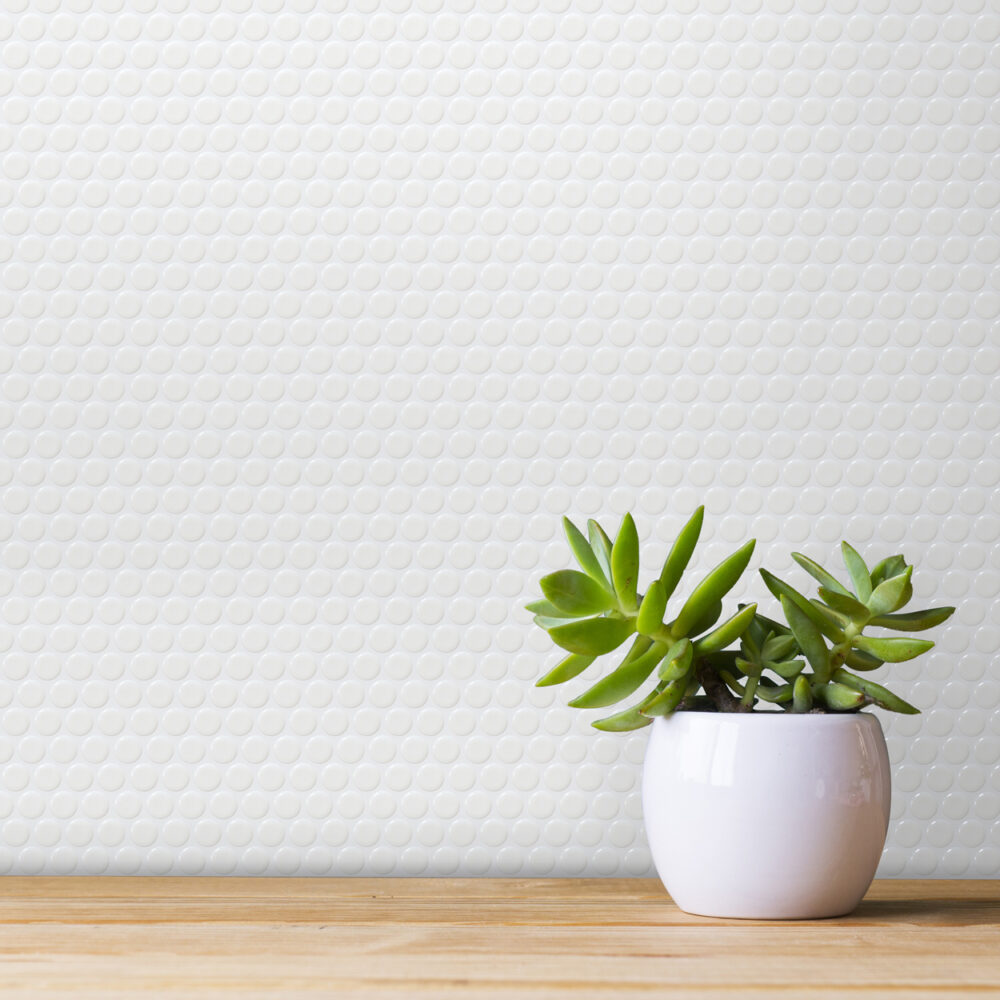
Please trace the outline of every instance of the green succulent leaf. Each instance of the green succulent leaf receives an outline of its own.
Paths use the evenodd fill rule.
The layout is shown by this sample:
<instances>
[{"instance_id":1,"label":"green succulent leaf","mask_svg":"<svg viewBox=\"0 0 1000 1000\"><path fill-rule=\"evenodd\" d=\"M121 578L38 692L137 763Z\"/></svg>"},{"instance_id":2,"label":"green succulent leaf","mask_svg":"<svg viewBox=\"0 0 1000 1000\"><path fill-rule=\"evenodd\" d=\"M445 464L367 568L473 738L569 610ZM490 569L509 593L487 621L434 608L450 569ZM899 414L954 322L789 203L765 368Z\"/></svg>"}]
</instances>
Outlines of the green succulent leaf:
<instances>
[{"instance_id":1,"label":"green succulent leaf","mask_svg":"<svg viewBox=\"0 0 1000 1000\"><path fill-rule=\"evenodd\" d=\"M919 709L895 695L882 686L865 678L858 677L843 668L839 668L834 675L836 681L861 692L876 705L887 710L905 714L919 714Z\"/></svg>"},{"instance_id":2,"label":"green succulent leaf","mask_svg":"<svg viewBox=\"0 0 1000 1000\"><path fill-rule=\"evenodd\" d=\"M756 610L756 604L751 604L743 608L722 624L696 641L694 647L695 653L699 655L720 650L739 638L749 626L754 617Z\"/></svg>"},{"instance_id":3,"label":"green succulent leaf","mask_svg":"<svg viewBox=\"0 0 1000 1000\"><path fill-rule=\"evenodd\" d=\"M783 661L771 661L769 660L764 663L764 668L773 671L786 680L792 680L802 672L805 666L805 661L798 659Z\"/></svg>"},{"instance_id":4,"label":"green succulent leaf","mask_svg":"<svg viewBox=\"0 0 1000 1000\"><path fill-rule=\"evenodd\" d=\"M919 611L880 615L871 619L868 624L897 631L905 631L910 632L927 630L947 620L955 611L955 607L939 607Z\"/></svg>"},{"instance_id":5,"label":"green succulent leaf","mask_svg":"<svg viewBox=\"0 0 1000 1000\"><path fill-rule=\"evenodd\" d=\"M771 593L778 599L785 597L813 622L820 631L835 641L840 641L843 637L843 630L839 623L821 610L807 598L784 581L762 568L759 572Z\"/></svg>"},{"instance_id":6,"label":"green succulent leaf","mask_svg":"<svg viewBox=\"0 0 1000 1000\"><path fill-rule=\"evenodd\" d=\"M864 636L858 636L853 641L855 647L887 662L901 662L914 658L934 647L933 641L907 638L880 638Z\"/></svg>"},{"instance_id":7,"label":"green succulent leaf","mask_svg":"<svg viewBox=\"0 0 1000 1000\"><path fill-rule=\"evenodd\" d=\"M666 591L660 581L656 580L649 587L641 603L636 622L636 629L643 634L652 635L662 628L667 599Z\"/></svg>"},{"instance_id":8,"label":"green succulent leaf","mask_svg":"<svg viewBox=\"0 0 1000 1000\"><path fill-rule=\"evenodd\" d=\"M566 624L575 619L564 617L555 617L539 615L535 615L533 619L534 623L544 630L548 631L552 629Z\"/></svg>"},{"instance_id":9,"label":"green succulent leaf","mask_svg":"<svg viewBox=\"0 0 1000 1000\"><path fill-rule=\"evenodd\" d=\"M641 714L650 718L671 715L683 699L688 687L686 679L680 678L670 682L662 692L657 693L655 697L640 709Z\"/></svg>"},{"instance_id":10,"label":"green succulent leaf","mask_svg":"<svg viewBox=\"0 0 1000 1000\"><path fill-rule=\"evenodd\" d=\"M636 659L642 655L652 646L653 642L651 638L637 634L625 658L626 661L631 661Z\"/></svg>"},{"instance_id":11,"label":"green succulent leaf","mask_svg":"<svg viewBox=\"0 0 1000 1000\"><path fill-rule=\"evenodd\" d=\"M607 580L611 581L612 577L611 570L611 558L612 544L608 535L596 520L590 519L588 523L588 536L592 550Z\"/></svg>"},{"instance_id":12,"label":"green succulent leaf","mask_svg":"<svg viewBox=\"0 0 1000 1000\"><path fill-rule=\"evenodd\" d=\"M610 732L624 732L639 729L651 724L653 719L640 713L637 705L623 711L599 720L592 722L592 726L598 730Z\"/></svg>"},{"instance_id":13,"label":"green succulent leaf","mask_svg":"<svg viewBox=\"0 0 1000 1000\"><path fill-rule=\"evenodd\" d=\"M549 629L549 635L556 644L571 652L594 656L602 655L615 649L634 633L634 628L630 622L619 619L600 617L595 617L572 622Z\"/></svg>"},{"instance_id":14,"label":"green succulent leaf","mask_svg":"<svg viewBox=\"0 0 1000 1000\"><path fill-rule=\"evenodd\" d=\"M768 678L761 678L756 691L757 698L770 703L783 704L791 701L793 696L793 689L791 683L776 685L770 682Z\"/></svg>"},{"instance_id":15,"label":"green succulent leaf","mask_svg":"<svg viewBox=\"0 0 1000 1000\"><path fill-rule=\"evenodd\" d=\"M614 588L622 607L626 612L634 613L637 606L637 589L639 566L639 541L637 531L631 514L626 513L611 551L611 566Z\"/></svg>"},{"instance_id":16,"label":"green succulent leaf","mask_svg":"<svg viewBox=\"0 0 1000 1000\"><path fill-rule=\"evenodd\" d=\"M849 590L845 587L831 574L815 561L801 553L793 552L792 557L796 562L819 582L821 586L826 587L827 589L846 596L851 596Z\"/></svg>"},{"instance_id":17,"label":"green succulent leaf","mask_svg":"<svg viewBox=\"0 0 1000 1000\"><path fill-rule=\"evenodd\" d=\"M816 686L815 693L828 709L839 712L856 710L866 703L865 695L860 691L836 682Z\"/></svg>"},{"instance_id":18,"label":"green succulent leaf","mask_svg":"<svg viewBox=\"0 0 1000 1000\"><path fill-rule=\"evenodd\" d=\"M818 591L821 599L832 609L856 624L863 625L869 620L871 613L866 605L862 603L852 596L833 591L821 586Z\"/></svg>"},{"instance_id":19,"label":"green succulent leaf","mask_svg":"<svg viewBox=\"0 0 1000 1000\"><path fill-rule=\"evenodd\" d=\"M693 663L694 647L689 639L684 638L670 647L659 669L659 677L665 681L671 681L687 676L690 672Z\"/></svg>"},{"instance_id":20,"label":"green succulent leaf","mask_svg":"<svg viewBox=\"0 0 1000 1000\"><path fill-rule=\"evenodd\" d=\"M704 515L704 506L699 506L681 530L672 546L661 571L659 579L663 586L667 601L674 592L691 558L701 532Z\"/></svg>"},{"instance_id":21,"label":"green succulent leaf","mask_svg":"<svg viewBox=\"0 0 1000 1000\"><path fill-rule=\"evenodd\" d=\"M611 583L593 549L587 539L568 517L563 517L563 525L567 538L574 555L583 571L609 593L613 592Z\"/></svg>"},{"instance_id":22,"label":"green succulent leaf","mask_svg":"<svg viewBox=\"0 0 1000 1000\"><path fill-rule=\"evenodd\" d=\"M806 677L800 674L796 679L792 687L792 706L791 711L795 713L804 713L809 712L813 704L813 696L812 689Z\"/></svg>"},{"instance_id":23,"label":"green succulent leaf","mask_svg":"<svg viewBox=\"0 0 1000 1000\"><path fill-rule=\"evenodd\" d=\"M820 681L826 681L830 675L830 660L829 651L817 626L793 601L786 596L782 596L781 605L797 643Z\"/></svg>"},{"instance_id":24,"label":"green succulent leaf","mask_svg":"<svg viewBox=\"0 0 1000 1000\"><path fill-rule=\"evenodd\" d=\"M716 601L711 605L705 608L702 614L691 626L688 631L689 636L698 636L714 626L721 616L722 612L722 599Z\"/></svg>"},{"instance_id":25,"label":"green succulent leaf","mask_svg":"<svg viewBox=\"0 0 1000 1000\"><path fill-rule=\"evenodd\" d=\"M576 677L590 666L597 657L578 654L570 654L548 673L535 683L537 687L545 687L563 683Z\"/></svg>"},{"instance_id":26,"label":"green succulent leaf","mask_svg":"<svg viewBox=\"0 0 1000 1000\"><path fill-rule=\"evenodd\" d=\"M634 692L650 675L664 655L666 650L663 644L656 643L644 654L633 660L626 659L618 668L569 703L573 708L595 708L604 707L616 703Z\"/></svg>"},{"instance_id":27,"label":"green succulent leaf","mask_svg":"<svg viewBox=\"0 0 1000 1000\"><path fill-rule=\"evenodd\" d=\"M755 614L753 619L742 637L742 642L746 643L750 649L755 649L759 652L761 648L772 633L765 626L761 615ZM742 603L737 606L741 610L748 605Z\"/></svg>"},{"instance_id":28,"label":"green succulent leaf","mask_svg":"<svg viewBox=\"0 0 1000 1000\"><path fill-rule=\"evenodd\" d=\"M595 615L612 609L615 605L614 597L602 586L589 576L576 570L562 570L544 576L540 582L541 588L547 600L562 612L578 616Z\"/></svg>"},{"instance_id":29,"label":"green succulent leaf","mask_svg":"<svg viewBox=\"0 0 1000 1000\"><path fill-rule=\"evenodd\" d=\"M751 540L716 566L696 587L682 608L677 618L671 626L671 630L678 635L696 634L692 627L716 601L720 601L734 586L746 568L754 550L755 540Z\"/></svg>"},{"instance_id":30,"label":"green succulent leaf","mask_svg":"<svg viewBox=\"0 0 1000 1000\"><path fill-rule=\"evenodd\" d=\"M877 587L883 581L897 575L901 574L906 568L906 563L903 555L894 555L882 560L874 566L871 572L871 578L873 587Z\"/></svg>"},{"instance_id":31,"label":"green succulent leaf","mask_svg":"<svg viewBox=\"0 0 1000 1000\"><path fill-rule=\"evenodd\" d=\"M552 618L560 618L568 620L578 616L564 612L547 600L539 600L528 603L525 608L534 615Z\"/></svg>"},{"instance_id":32,"label":"green succulent leaf","mask_svg":"<svg viewBox=\"0 0 1000 1000\"><path fill-rule=\"evenodd\" d=\"M791 634L789 629L786 624L780 623L758 612L755 619L755 624L759 626L768 633L778 636ZM764 640L764 635L760 634L761 642ZM775 594L776 598L779 595Z\"/></svg>"},{"instance_id":33,"label":"green succulent leaf","mask_svg":"<svg viewBox=\"0 0 1000 1000\"><path fill-rule=\"evenodd\" d=\"M876 669L884 664L884 661L861 650L855 649L850 649L845 656L845 661L848 666L858 670L868 671Z\"/></svg>"},{"instance_id":34,"label":"green succulent leaf","mask_svg":"<svg viewBox=\"0 0 1000 1000\"><path fill-rule=\"evenodd\" d=\"M772 635L761 647L761 657L766 660L782 660L796 652L798 648L794 636L790 635Z\"/></svg>"},{"instance_id":35,"label":"green succulent leaf","mask_svg":"<svg viewBox=\"0 0 1000 1000\"><path fill-rule=\"evenodd\" d=\"M866 603L872 616L876 616L897 611L903 604L908 588L912 594L910 582L913 567L907 567L903 573L885 580L875 588Z\"/></svg>"},{"instance_id":36,"label":"green succulent leaf","mask_svg":"<svg viewBox=\"0 0 1000 1000\"><path fill-rule=\"evenodd\" d=\"M848 542L843 541L841 545L843 559L855 589L855 594L862 602L866 602L871 595L872 589L872 581L867 567L862 557Z\"/></svg>"}]
</instances>

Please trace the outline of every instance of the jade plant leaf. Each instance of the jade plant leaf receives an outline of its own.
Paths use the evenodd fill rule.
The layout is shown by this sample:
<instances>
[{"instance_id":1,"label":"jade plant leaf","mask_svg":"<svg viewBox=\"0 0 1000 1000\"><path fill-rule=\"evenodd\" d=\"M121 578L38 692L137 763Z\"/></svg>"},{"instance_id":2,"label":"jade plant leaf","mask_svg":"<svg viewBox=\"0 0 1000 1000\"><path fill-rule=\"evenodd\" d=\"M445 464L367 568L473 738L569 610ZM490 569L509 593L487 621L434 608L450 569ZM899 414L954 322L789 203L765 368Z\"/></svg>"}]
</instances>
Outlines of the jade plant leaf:
<instances>
[{"instance_id":1,"label":"jade plant leaf","mask_svg":"<svg viewBox=\"0 0 1000 1000\"><path fill-rule=\"evenodd\" d=\"M856 596L863 602L867 602L872 592L872 581L867 567L862 557L850 544L845 541L841 545L843 558L855 589Z\"/></svg>"},{"instance_id":2,"label":"jade plant leaf","mask_svg":"<svg viewBox=\"0 0 1000 1000\"><path fill-rule=\"evenodd\" d=\"M824 681L828 679L830 670L829 651L819 630L811 619L804 614L796 604L786 597L781 597L781 604L796 641L818 678Z\"/></svg>"},{"instance_id":3,"label":"jade plant leaf","mask_svg":"<svg viewBox=\"0 0 1000 1000\"><path fill-rule=\"evenodd\" d=\"M572 622L549 629L549 634L553 641L568 651L590 656L598 656L612 651L624 642L633 632L632 625L625 620L601 617L594 617Z\"/></svg>"},{"instance_id":4,"label":"jade plant leaf","mask_svg":"<svg viewBox=\"0 0 1000 1000\"><path fill-rule=\"evenodd\" d=\"M920 611L879 615L870 621L871 625L899 631L924 631L944 622L954 613L955 607L938 607Z\"/></svg>"},{"instance_id":5,"label":"jade plant leaf","mask_svg":"<svg viewBox=\"0 0 1000 1000\"><path fill-rule=\"evenodd\" d=\"M614 597L602 586L588 575L575 570L562 570L547 575L541 579L540 585L545 598L560 611L577 616L596 615L612 609L615 605Z\"/></svg>"},{"instance_id":6,"label":"jade plant leaf","mask_svg":"<svg viewBox=\"0 0 1000 1000\"><path fill-rule=\"evenodd\" d=\"M914 658L934 647L934 643L928 640L901 638L858 637L853 641L856 647L887 662L900 662Z\"/></svg>"},{"instance_id":7,"label":"jade plant leaf","mask_svg":"<svg viewBox=\"0 0 1000 1000\"><path fill-rule=\"evenodd\" d=\"M908 567L903 573L885 580L876 587L866 603L872 615L875 616L895 612L903 605L907 590L910 586L912 567Z\"/></svg>"},{"instance_id":8,"label":"jade plant leaf","mask_svg":"<svg viewBox=\"0 0 1000 1000\"><path fill-rule=\"evenodd\" d=\"M673 594L691 558L701 532L704 515L704 506L699 506L689 520L680 531L665 561L659 577L667 599Z\"/></svg>"},{"instance_id":9,"label":"jade plant leaf","mask_svg":"<svg viewBox=\"0 0 1000 1000\"><path fill-rule=\"evenodd\" d=\"M672 632L676 635L691 635L691 627L704 613L731 590L747 567L755 546L755 540L751 540L734 553L721 562L697 585L671 626Z\"/></svg>"},{"instance_id":10,"label":"jade plant leaf","mask_svg":"<svg viewBox=\"0 0 1000 1000\"><path fill-rule=\"evenodd\" d=\"M597 708L614 704L631 694L649 677L666 652L666 648L661 643L655 643L647 652L633 660L626 659L619 667L569 703L572 708Z\"/></svg>"},{"instance_id":11,"label":"jade plant leaf","mask_svg":"<svg viewBox=\"0 0 1000 1000\"><path fill-rule=\"evenodd\" d=\"M639 541L637 531L631 514L626 514L612 548L611 557L612 583L622 607L627 613L635 612L637 605L637 594L639 563Z\"/></svg>"},{"instance_id":12,"label":"jade plant leaf","mask_svg":"<svg viewBox=\"0 0 1000 1000\"><path fill-rule=\"evenodd\" d=\"M571 654L566 657L553 669L536 682L536 686L542 687L560 684L572 679L584 671L595 661L596 657L579 654Z\"/></svg>"},{"instance_id":13,"label":"jade plant leaf","mask_svg":"<svg viewBox=\"0 0 1000 1000\"><path fill-rule=\"evenodd\" d=\"M568 517L563 517L563 523L564 529L571 548L582 570L605 590L611 593L612 589L611 583L594 550L586 538Z\"/></svg>"}]
</instances>

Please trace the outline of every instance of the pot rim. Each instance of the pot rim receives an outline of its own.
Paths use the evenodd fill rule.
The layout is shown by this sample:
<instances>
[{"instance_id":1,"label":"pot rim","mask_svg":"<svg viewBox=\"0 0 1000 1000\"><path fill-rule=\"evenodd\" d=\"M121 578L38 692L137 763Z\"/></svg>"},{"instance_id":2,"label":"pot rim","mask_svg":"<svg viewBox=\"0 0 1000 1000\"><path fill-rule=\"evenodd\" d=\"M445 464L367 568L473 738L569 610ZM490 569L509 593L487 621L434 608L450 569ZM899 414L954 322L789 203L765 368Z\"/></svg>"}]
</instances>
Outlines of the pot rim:
<instances>
[{"instance_id":1,"label":"pot rim","mask_svg":"<svg viewBox=\"0 0 1000 1000\"><path fill-rule=\"evenodd\" d=\"M658 717L653 720L654 724L667 724L672 719L692 719L699 718L704 720L727 721L744 723L753 718L778 719L788 720L788 724L800 724L809 723L821 725L842 724L852 723L860 719L868 719L880 724L880 718L872 712L863 711L832 713L792 713L779 710L769 710L742 712L714 712L691 710L680 710L667 717Z\"/></svg>"}]
</instances>

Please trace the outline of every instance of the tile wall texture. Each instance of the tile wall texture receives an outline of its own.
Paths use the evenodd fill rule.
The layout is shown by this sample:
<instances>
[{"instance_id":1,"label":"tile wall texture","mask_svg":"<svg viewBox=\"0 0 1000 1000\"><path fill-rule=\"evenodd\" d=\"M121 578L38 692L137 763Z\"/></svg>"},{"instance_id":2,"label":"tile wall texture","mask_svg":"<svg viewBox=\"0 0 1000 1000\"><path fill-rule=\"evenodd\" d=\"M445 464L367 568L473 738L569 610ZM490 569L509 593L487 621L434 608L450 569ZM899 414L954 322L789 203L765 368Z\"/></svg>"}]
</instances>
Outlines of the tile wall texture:
<instances>
[{"instance_id":1,"label":"tile wall texture","mask_svg":"<svg viewBox=\"0 0 1000 1000\"><path fill-rule=\"evenodd\" d=\"M10 2L0 23L0 873L143 873L648 875L638 784L646 735L601 735L564 703L576 690L532 688L557 657L520 608L542 573L568 564L558 518L636 514L650 576L682 521L703 501L709 513L695 569L706 570L750 534L760 539L755 562L799 580L790 551L832 560L842 536L876 558L901 550L917 565L915 603L960 605L929 656L893 670L897 689L925 712L885 720L896 779L884 875L996 875L1000 869L1000 504L998 500L1000 10L979 0L739 0L400 0L352 2ZM763 591L748 575L732 602Z\"/></svg>"}]
</instances>

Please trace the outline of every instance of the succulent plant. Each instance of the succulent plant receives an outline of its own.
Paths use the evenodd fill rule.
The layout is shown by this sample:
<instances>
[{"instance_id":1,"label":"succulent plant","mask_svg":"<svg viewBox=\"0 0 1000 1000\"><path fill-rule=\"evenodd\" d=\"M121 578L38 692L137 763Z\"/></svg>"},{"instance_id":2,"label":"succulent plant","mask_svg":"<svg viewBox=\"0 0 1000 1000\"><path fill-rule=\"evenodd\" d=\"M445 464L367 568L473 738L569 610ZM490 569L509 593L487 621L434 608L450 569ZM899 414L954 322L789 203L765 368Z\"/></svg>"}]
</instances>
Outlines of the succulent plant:
<instances>
[{"instance_id":1,"label":"succulent plant","mask_svg":"<svg viewBox=\"0 0 1000 1000\"><path fill-rule=\"evenodd\" d=\"M617 704L653 680L645 694L629 708L592 723L598 729L620 732L639 728L678 710L747 712L763 702L791 712L852 712L871 704L895 712L914 713L918 710L880 685L856 674L917 656L934 646L930 640L864 635L870 626L898 632L924 631L946 620L955 610L949 606L901 614L912 595L912 568L900 554L881 560L870 571L862 557L845 541L841 547L852 587L846 586L811 558L794 552L794 560L819 582L819 597L810 599L768 571L759 570L769 591L779 600L784 623L758 613L756 604L741 605L721 624L723 600L744 573L756 545L753 539L722 561L696 585L674 615L667 616L667 607L689 564L702 529L704 506L697 509L677 536L660 573L643 594L638 591L639 539L632 515L626 514L614 540L592 519L586 536L566 517L562 522L580 569L554 571L540 580L543 599L526 605L537 623L568 654L537 683L544 687L569 681L632 638L632 643L619 665L569 703L577 708L599 708Z\"/></svg>"}]
</instances>

